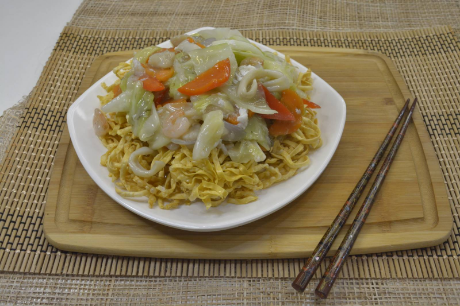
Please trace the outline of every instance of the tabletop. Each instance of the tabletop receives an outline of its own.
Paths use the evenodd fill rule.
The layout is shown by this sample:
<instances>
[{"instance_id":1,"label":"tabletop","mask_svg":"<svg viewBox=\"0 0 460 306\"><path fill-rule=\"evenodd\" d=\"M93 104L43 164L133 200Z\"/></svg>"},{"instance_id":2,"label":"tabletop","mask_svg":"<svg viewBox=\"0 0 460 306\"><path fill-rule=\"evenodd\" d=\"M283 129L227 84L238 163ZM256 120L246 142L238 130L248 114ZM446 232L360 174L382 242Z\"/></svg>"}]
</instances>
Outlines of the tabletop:
<instances>
[{"instance_id":1,"label":"tabletop","mask_svg":"<svg viewBox=\"0 0 460 306\"><path fill-rule=\"evenodd\" d=\"M50 245L43 235L43 215L54 158L65 123L65 113L75 99L86 71L97 57L109 52L129 50L162 42L173 35L204 26L230 27L239 29L248 37L265 44L351 48L376 51L384 54L392 60L412 93L420 98L420 110L441 168L455 223L450 239L436 247L349 257L344 276L338 280L330 297L325 303L340 304L398 305L402 303L417 305L436 304L460 304L458 289L460 285L459 190L458 127L459 113L460 46L458 41L460 26L460 6L458 0L445 0L434 3L427 0L398 1L392 0L369 2L365 0L315 0L306 2L293 0L262 0L251 3L245 0L196 2L191 0L153 1L141 0L74 0L70 1L44 0L39 3L21 1L9 2L1 0L0 39L10 42L1 50L0 109L4 114L0 119L0 303L11 304L176 304L185 303L201 305L248 304L314 304L314 286L309 286L304 294L295 293L290 284L306 258L287 260L178 260L108 256L60 251ZM19 21L20 17L35 22L33 27ZM21 36L8 31L12 23ZM244 274L232 274L236 267L242 271L244 266ZM58 82L63 75L66 81ZM27 71L25 78L20 71Z\"/></svg>"}]
</instances>

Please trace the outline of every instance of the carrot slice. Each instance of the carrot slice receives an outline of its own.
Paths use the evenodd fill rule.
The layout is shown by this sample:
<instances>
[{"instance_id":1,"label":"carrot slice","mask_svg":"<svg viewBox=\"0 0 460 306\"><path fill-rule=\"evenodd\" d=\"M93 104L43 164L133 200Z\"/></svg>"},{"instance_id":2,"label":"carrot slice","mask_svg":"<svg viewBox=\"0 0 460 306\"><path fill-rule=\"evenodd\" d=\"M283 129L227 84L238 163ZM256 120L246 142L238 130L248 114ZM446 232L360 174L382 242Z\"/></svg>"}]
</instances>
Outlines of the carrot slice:
<instances>
[{"instance_id":1,"label":"carrot slice","mask_svg":"<svg viewBox=\"0 0 460 306\"><path fill-rule=\"evenodd\" d=\"M238 125L239 121L238 123L237 116L234 114L229 114L226 120L229 123L234 125Z\"/></svg>"},{"instance_id":2,"label":"carrot slice","mask_svg":"<svg viewBox=\"0 0 460 306\"><path fill-rule=\"evenodd\" d=\"M313 102L309 101L305 99L303 99L304 104L309 108L312 109L322 108L319 105Z\"/></svg>"},{"instance_id":3,"label":"carrot slice","mask_svg":"<svg viewBox=\"0 0 460 306\"><path fill-rule=\"evenodd\" d=\"M144 74L144 76L140 79L143 83L143 88L148 91L154 92L161 91L165 89L165 86L159 81L154 77L152 77L146 74Z\"/></svg>"},{"instance_id":4,"label":"carrot slice","mask_svg":"<svg viewBox=\"0 0 460 306\"><path fill-rule=\"evenodd\" d=\"M197 45L201 48L205 48L205 47L204 45L200 43L195 41L193 38L189 37L188 36L187 41L190 41L188 42L193 43Z\"/></svg>"},{"instance_id":5,"label":"carrot slice","mask_svg":"<svg viewBox=\"0 0 460 306\"><path fill-rule=\"evenodd\" d=\"M302 114L304 110L304 106L302 98L300 98L296 92L290 89L287 89L282 92L281 102L286 106L296 119L293 121L283 121L277 120L270 126L269 131L271 135L276 136L283 135L287 135L292 133L296 131L301 126L302 122Z\"/></svg>"},{"instance_id":6,"label":"carrot slice","mask_svg":"<svg viewBox=\"0 0 460 306\"><path fill-rule=\"evenodd\" d=\"M177 90L181 93L189 96L202 94L206 92L222 85L227 82L230 76L230 61L227 57L227 59L221 61L206 71L196 77L195 79L181 87Z\"/></svg>"},{"instance_id":7,"label":"carrot slice","mask_svg":"<svg viewBox=\"0 0 460 306\"><path fill-rule=\"evenodd\" d=\"M174 68L171 67L162 69L158 68L154 68L147 64L141 64L145 70L145 73L150 76L155 78L162 82L166 82L169 79L174 75Z\"/></svg>"},{"instance_id":8,"label":"carrot slice","mask_svg":"<svg viewBox=\"0 0 460 306\"><path fill-rule=\"evenodd\" d=\"M205 46L204 45L200 43L195 41L195 44L199 46L201 48L205 48Z\"/></svg>"},{"instance_id":9,"label":"carrot slice","mask_svg":"<svg viewBox=\"0 0 460 306\"><path fill-rule=\"evenodd\" d=\"M116 85L112 90L113 94L114 92L114 97L116 97L122 93L122 91L120 85Z\"/></svg>"},{"instance_id":10,"label":"carrot slice","mask_svg":"<svg viewBox=\"0 0 460 306\"><path fill-rule=\"evenodd\" d=\"M155 73L155 76L159 81L164 82L165 82L171 78L174 74L174 70L171 66L171 68L161 69L154 69Z\"/></svg>"},{"instance_id":11,"label":"carrot slice","mask_svg":"<svg viewBox=\"0 0 460 306\"><path fill-rule=\"evenodd\" d=\"M263 89L265 94L265 98L269 107L272 109L277 111L278 113L266 115L267 114L260 114L261 117L268 119L272 119L286 121L291 121L296 120L294 116L284 104L277 100L275 96L272 94L270 92L265 86L261 85L260 85Z\"/></svg>"},{"instance_id":12,"label":"carrot slice","mask_svg":"<svg viewBox=\"0 0 460 306\"><path fill-rule=\"evenodd\" d=\"M145 75L146 74L151 77L155 77L155 70L150 66L146 64L142 64L141 62L141 64L143 67L145 71Z\"/></svg>"}]
</instances>

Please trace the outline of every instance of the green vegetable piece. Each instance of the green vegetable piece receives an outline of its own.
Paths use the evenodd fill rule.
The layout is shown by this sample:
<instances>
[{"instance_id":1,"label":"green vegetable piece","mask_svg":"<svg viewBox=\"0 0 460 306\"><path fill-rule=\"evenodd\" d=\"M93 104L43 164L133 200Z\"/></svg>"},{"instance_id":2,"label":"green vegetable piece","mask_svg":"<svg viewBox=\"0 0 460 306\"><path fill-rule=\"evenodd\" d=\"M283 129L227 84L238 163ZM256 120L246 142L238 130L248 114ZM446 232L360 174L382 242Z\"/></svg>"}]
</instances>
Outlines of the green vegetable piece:
<instances>
[{"instance_id":1,"label":"green vegetable piece","mask_svg":"<svg viewBox=\"0 0 460 306\"><path fill-rule=\"evenodd\" d=\"M202 125L196 142L193 149L193 160L200 160L208 157L212 149L216 147L219 143L223 134L224 130L223 115L222 111L213 111L205 115L203 124Z\"/></svg>"},{"instance_id":2,"label":"green vegetable piece","mask_svg":"<svg viewBox=\"0 0 460 306\"><path fill-rule=\"evenodd\" d=\"M205 113L204 112L208 106L212 105L220 109L225 113L234 113L234 108L226 95L222 93L217 93L215 94L208 95L204 94L199 96L195 96L199 98L195 100L192 103L194 109L201 113Z\"/></svg>"},{"instance_id":3,"label":"green vegetable piece","mask_svg":"<svg viewBox=\"0 0 460 306\"><path fill-rule=\"evenodd\" d=\"M265 120L257 115L255 115L249 119L248 124L245 130L245 135L244 140L254 140L263 147L267 150L271 148L272 142L269 135L269 131Z\"/></svg>"},{"instance_id":4,"label":"green vegetable piece","mask_svg":"<svg viewBox=\"0 0 460 306\"><path fill-rule=\"evenodd\" d=\"M146 63L149 56L155 52L160 50L161 48L156 46L152 46L143 49L135 53L134 59L136 59L141 63L145 64Z\"/></svg>"},{"instance_id":5,"label":"green vegetable piece","mask_svg":"<svg viewBox=\"0 0 460 306\"><path fill-rule=\"evenodd\" d=\"M123 93L124 92L127 90L128 81L129 77L133 74L133 71L131 70L127 72L122 79L120 83L120 87Z\"/></svg>"},{"instance_id":6,"label":"green vegetable piece","mask_svg":"<svg viewBox=\"0 0 460 306\"><path fill-rule=\"evenodd\" d=\"M259 162L266 160L266 156L263 152L259 146L256 141L246 140L242 140L244 141L239 142L234 146L232 148L228 149L228 153L232 161L240 163L246 163L252 160Z\"/></svg>"}]
</instances>

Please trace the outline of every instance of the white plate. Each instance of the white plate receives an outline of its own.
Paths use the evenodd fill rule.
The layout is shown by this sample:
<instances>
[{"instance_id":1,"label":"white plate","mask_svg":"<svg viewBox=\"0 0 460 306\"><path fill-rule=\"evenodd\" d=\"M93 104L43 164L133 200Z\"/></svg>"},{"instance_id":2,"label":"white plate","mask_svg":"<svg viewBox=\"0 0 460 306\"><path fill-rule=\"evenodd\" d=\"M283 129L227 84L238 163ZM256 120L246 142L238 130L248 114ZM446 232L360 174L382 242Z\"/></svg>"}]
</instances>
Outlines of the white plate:
<instances>
[{"instance_id":1,"label":"white plate","mask_svg":"<svg viewBox=\"0 0 460 306\"><path fill-rule=\"evenodd\" d=\"M92 124L94 109L101 106L97 96L106 94L101 85L102 81L109 85L118 79L112 71L98 81L79 97L68 110L67 120L72 142L78 156L85 169L100 188L106 192L111 198L129 210L149 220L172 227L192 231L219 231L243 225L259 219L280 209L295 199L312 185L324 170L330 161L339 143L344 127L346 116L346 108L345 101L330 85L313 73L314 88L310 98L321 106L317 115L323 139L323 146L310 154L311 164L308 168L284 182L279 183L267 189L257 192L258 200L246 205L223 204L217 207L206 210L204 204L200 202L172 210L163 210L156 206L151 210L146 200L142 201L123 198L115 192L114 185L108 175L108 170L100 164L100 157L107 151L94 132ZM261 44L252 42L264 51L277 52ZM292 60L293 64L301 71L306 71L305 67ZM158 45L165 48L172 47L169 41ZM187 33L191 34L208 28L201 28Z\"/></svg>"}]
</instances>

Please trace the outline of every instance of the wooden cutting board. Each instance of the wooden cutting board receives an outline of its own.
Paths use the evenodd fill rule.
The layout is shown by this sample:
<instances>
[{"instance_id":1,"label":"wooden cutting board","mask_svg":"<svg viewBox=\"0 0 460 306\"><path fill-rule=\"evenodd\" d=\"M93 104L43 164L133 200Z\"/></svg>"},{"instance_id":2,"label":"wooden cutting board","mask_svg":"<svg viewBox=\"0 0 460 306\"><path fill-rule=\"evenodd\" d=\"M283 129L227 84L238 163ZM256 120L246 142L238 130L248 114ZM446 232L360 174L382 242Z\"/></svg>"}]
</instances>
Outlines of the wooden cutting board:
<instances>
[{"instance_id":1,"label":"wooden cutting board","mask_svg":"<svg viewBox=\"0 0 460 306\"><path fill-rule=\"evenodd\" d=\"M279 211L260 220L238 228L213 233L196 233L170 228L144 219L128 211L107 196L91 179L79 161L65 128L55 160L45 213L44 228L46 236L50 243L62 250L116 255L185 258L220 258L224 259L305 257L311 253L340 209L376 151L410 92L392 62L386 57L378 53L358 50L323 48L277 47L277 49L310 68L339 92L347 103L347 120L342 139L336 152L328 167L314 185L295 201ZM411 125L368 219L352 251L353 254L389 251L430 246L438 244L447 239L452 225L452 217L440 168L420 113L413 114L415 124ZM87 73L80 89L80 94L119 63L131 57L133 52L109 53L96 59ZM331 253L336 251L345 233L345 228L331 249ZM351 223L364 197L364 195L347 223Z\"/></svg>"}]
</instances>

